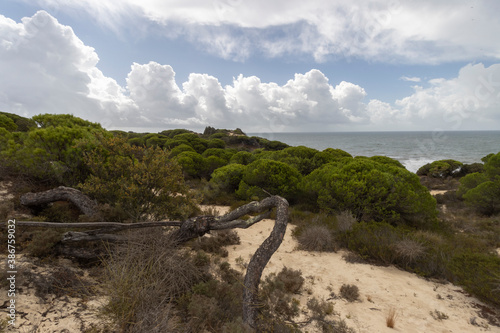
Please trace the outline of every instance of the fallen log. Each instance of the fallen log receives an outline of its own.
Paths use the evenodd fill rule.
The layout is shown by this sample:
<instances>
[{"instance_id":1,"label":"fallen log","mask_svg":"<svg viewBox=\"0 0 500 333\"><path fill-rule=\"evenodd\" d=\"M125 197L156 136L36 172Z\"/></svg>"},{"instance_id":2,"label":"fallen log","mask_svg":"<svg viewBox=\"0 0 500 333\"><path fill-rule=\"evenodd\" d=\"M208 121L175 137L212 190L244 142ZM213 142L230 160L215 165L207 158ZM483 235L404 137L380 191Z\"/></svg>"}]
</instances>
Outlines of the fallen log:
<instances>
[{"instance_id":1,"label":"fallen log","mask_svg":"<svg viewBox=\"0 0 500 333\"><path fill-rule=\"evenodd\" d=\"M76 189L68 187L61 186L47 191L32 193L26 193L20 197L20 204L27 206L37 206L59 201L68 201L73 203L84 214L90 216L95 216L98 212L97 207L97 203L84 194L80 191Z\"/></svg>"},{"instance_id":2,"label":"fallen log","mask_svg":"<svg viewBox=\"0 0 500 333\"><path fill-rule=\"evenodd\" d=\"M123 241L127 238L108 233L131 229L164 226L175 226L180 228L173 232L172 239L179 244L201 236L213 230L218 230L240 228L247 228L270 216L272 208L276 208L276 220L270 235L259 247L250 260L244 280L243 311L243 321L252 327L257 329L258 289L263 271L272 256L282 243L288 222L288 202L280 196L271 196L258 202L254 201L240 207L220 217L210 216L201 216L190 218L185 221L168 221L136 223L93 222L87 223L60 223L48 222L16 221L17 226L60 228L102 228L97 230L82 232L71 231L64 234L62 244L73 243L77 242L102 240L112 242ZM244 215L257 213L263 211L267 212L247 219L241 219ZM88 256L92 255L84 253Z\"/></svg>"}]
</instances>

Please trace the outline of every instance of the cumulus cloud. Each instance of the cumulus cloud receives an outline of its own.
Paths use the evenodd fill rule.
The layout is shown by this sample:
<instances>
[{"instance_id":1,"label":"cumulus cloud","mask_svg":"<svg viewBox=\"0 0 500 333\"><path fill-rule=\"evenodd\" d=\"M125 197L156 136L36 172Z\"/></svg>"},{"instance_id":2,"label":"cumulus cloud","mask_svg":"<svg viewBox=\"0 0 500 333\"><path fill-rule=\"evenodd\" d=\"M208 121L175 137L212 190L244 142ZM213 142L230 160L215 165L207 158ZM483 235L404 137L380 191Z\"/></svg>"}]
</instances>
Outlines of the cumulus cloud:
<instances>
[{"instance_id":1,"label":"cumulus cloud","mask_svg":"<svg viewBox=\"0 0 500 333\"><path fill-rule=\"evenodd\" d=\"M0 110L30 116L40 113L70 113L89 120L99 122L106 127L163 129L175 127L184 127L199 130L208 125L221 128L240 127L249 132L350 130L363 129L380 130L429 129L429 125L449 130L470 129L475 127L497 129L500 122L500 63L487 67L480 63L464 66L454 79L433 79L415 86L412 94L396 101L367 100L368 94L361 86L345 81L333 86L322 71L313 69L305 73L299 73L282 85L272 82L262 82L259 77L238 75L231 84L223 86L215 76L193 72L185 83L177 82L174 69L168 65L151 62L145 64L133 63L126 80L126 86L122 87L113 79L105 76L98 68L99 59L94 49L86 45L76 36L71 28L61 24L46 12L41 11L19 23L0 15L0 70L3 78L0 82Z\"/></svg>"},{"instance_id":2,"label":"cumulus cloud","mask_svg":"<svg viewBox=\"0 0 500 333\"><path fill-rule=\"evenodd\" d=\"M500 117L500 64L496 64L486 67L482 64L470 64L463 67L459 72L457 77L449 80L441 79L433 79L428 82L429 87L415 86L412 95L396 101L396 105L404 112L417 124L431 120L434 125L446 129L457 130L474 128L474 125L480 124L484 127L492 129L498 129L498 121Z\"/></svg>"},{"instance_id":3,"label":"cumulus cloud","mask_svg":"<svg viewBox=\"0 0 500 333\"><path fill-rule=\"evenodd\" d=\"M72 113L85 112L89 118L102 120L103 111L113 109L118 112L127 101L120 86L113 79L107 78L95 67L99 59L93 48L85 45L76 36L71 28L60 24L57 20L44 11L40 11L30 18L23 18L21 23L17 23L12 20L0 15L0 68L3 78L0 82L0 109L30 116L35 114L48 112L59 113Z\"/></svg>"},{"instance_id":4,"label":"cumulus cloud","mask_svg":"<svg viewBox=\"0 0 500 333\"><path fill-rule=\"evenodd\" d=\"M141 30L147 20L163 28L165 34L171 37L182 36L207 51L227 59L242 61L256 53L264 53L270 56L280 56L288 54L306 54L321 62L330 57L353 57L388 62L421 63L440 63L454 61L469 61L473 59L500 59L500 49L495 32L500 30L500 21L496 18L500 8L500 3L483 0L472 2L438 2L431 0L413 1L357 0L347 1L299 0L277 1L257 0L253 1L231 0L204 1L200 0L183 1L147 0L85 0L69 2L65 0L37 0L38 3L62 11L85 11L105 25L116 31L125 30Z\"/></svg>"},{"instance_id":5,"label":"cumulus cloud","mask_svg":"<svg viewBox=\"0 0 500 333\"><path fill-rule=\"evenodd\" d=\"M399 78L401 79L400 80L412 82L420 82L421 80L421 78L417 77L413 77L403 76Z\"/></svg>"}]
</instances>

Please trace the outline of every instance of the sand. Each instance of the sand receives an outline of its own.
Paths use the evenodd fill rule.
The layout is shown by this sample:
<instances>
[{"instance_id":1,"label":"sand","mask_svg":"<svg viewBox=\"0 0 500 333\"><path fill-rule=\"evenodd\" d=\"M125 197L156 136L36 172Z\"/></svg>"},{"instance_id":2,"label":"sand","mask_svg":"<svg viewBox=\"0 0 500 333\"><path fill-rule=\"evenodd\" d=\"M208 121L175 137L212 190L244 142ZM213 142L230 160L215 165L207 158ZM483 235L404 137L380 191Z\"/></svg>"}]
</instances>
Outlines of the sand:
<instances>
[{"instance_id":1,"label":"sand","mask_svg":"<svg viewBox=\"0 0 500 333\"><path fill-rule=\"evenodd\" d=\"M393 267L385 267L354 263L348 263L342 258L347 252L327 253L297 251L297 243L291 235L294 226L289 225L283 243L271 259L264 272L264 276L274 272L278 272L284 267L301 270L306 280L301 294L296 296L303 308L310 297L315 297L333 302L335 311L339 314L334 318L342 319L357 332L362 333L382 332L429 333L500 332L500 327L488 325L487 321L479 316L477 305L482 303L466 294L461 288L450 284L442 284L424 279ZM17 332L81 332L84 327L89 327L93 323L100 327L102 323L98 317L99 307L105 303L107 297L97 296L82 298L61 297L57 298L51 296L40 298L35 296L33 286L29 283L19 291L17 300L18 324ZM242 270L237 262L248 262L256 249L269 234L274 224L273 220L264 220L247 229L237 229L242 244L228 247L229 256L228 261L236 268ZM352 303L333 295L340 295L339 290L343 284L353 284L359 287L360 300ZM43 265L35 266L31 260L20 255L18 259L24 269L48 269ZM386 327L386 317L391 309L395 309L397 313L395 329ZM2 289L0 293L0 305L6 301L6 290ZM217 207L221 214L227 211L228 207ZM0 313L3 319L7 309L2 306ZM308 332L316 332L315 327L306 327ZM70 261L57 263L70 265ZM5 260L5 256L0 256L1 261ZM446 315L447 319L439 318Z\"/></svg>"},{"instance_id":2,"label":"sand","mask_svg":"<svg viewBox=\"0 0 500 333\"><path fill-rule=\"evenodd\" d=\"M334 253L309 252L297 250L297 242L291 235L294 225L289 225L283 242L266 267L263 276L279 271L284 267L301 270L306 280L302 294L296 296L300 301L301 306L305 307L308 298L315 297L326 300L332 297L331 292L338 296L340 287L344 284L353 284L359 287L360 300L352 303L340 298L333 299L334 309L346 323L360 333L387 332L423 333L468 332L500 332L500 327L488 325L487 321L479 317L477 304L483 304L476 299L466 295L462 288L449 284L443 284L430 281L392 266L386 267L355 263L347 263L342 257L348 252L342 251ZM269 234L274 224L274 220L264 220L247 229L237 229L242 244L228 247L229 261L234 268L238 267L236 258L242 258L244 262L248 263L255 250ZM396 325L394 329L386 327L386 318L391 308L397 309ZM227 207L218 208L222 214L227 211ZM447 319L438 320L442 313ZM313 327L307 327L309 332L313 331Z\"/></svg>"}]
</instances>

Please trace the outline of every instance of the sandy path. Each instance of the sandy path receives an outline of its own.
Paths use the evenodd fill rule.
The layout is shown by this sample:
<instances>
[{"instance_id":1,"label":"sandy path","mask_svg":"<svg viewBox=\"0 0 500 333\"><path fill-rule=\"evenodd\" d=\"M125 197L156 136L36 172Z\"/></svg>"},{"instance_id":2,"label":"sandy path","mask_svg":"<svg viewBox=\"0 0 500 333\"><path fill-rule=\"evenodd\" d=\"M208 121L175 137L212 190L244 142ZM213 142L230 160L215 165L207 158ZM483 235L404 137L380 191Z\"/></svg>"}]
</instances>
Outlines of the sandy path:
<instances>
[{"instance_id":1,"label":"sandy path","mask_svg":"<svg viewBox=\"0 0 500 333\"><path fill-rule=\"evenodd\" d=\"M500 327L489 326L486 320L479 318L475 304L480 302L473 298L466 296L461 288L450 284L438 284L393 267L385 267L348 263L341 257L346 252L330 253L309 252L296 250L297 244L290 234L294 226L289 226L281 246L271 259L264 272L264 276L272 272L277 272L286 267L301 270L306 279L305 290L299 298L302 306L307 303L307 299L314 296L325 299L329 298L332 291L338 296L341 284L356 284L360 292L360 301L351 303L339 298L333 300L335 309L350 327L361 333L386 332L426 333L465 332L500 332ZM237 229L242 244L228 247L229 254L228 261L236 268L236 259L241 257L247 263L256 249L269 234L275 221L265 220L245 230ZM396 308L398 316L394 330L386 326L386 317L391 307ZM440 321L432 317L431 311L436 318L437 311L449 317ZM476 326L470 323L471 319L475 320ZM222 214L227 208L220 208Z\"/></svg>"}]
</instances>

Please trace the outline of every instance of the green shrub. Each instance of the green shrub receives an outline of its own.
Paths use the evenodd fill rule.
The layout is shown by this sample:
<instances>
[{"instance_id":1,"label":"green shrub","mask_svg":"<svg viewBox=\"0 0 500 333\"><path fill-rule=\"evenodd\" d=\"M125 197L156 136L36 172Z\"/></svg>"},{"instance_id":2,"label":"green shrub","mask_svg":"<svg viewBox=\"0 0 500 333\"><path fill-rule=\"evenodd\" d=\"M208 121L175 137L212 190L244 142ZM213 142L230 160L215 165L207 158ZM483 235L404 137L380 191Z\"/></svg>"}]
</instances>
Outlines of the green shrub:
<instances>
[{"instance_id":1,"label":"green shrub","mask_svg":"<svg viewBox=\"0 0 500 333\"><path fill-rule=\"evenodd\" d=\"M255 156L251 153L246 151L240 151L231 156L230 163L240 164L243 165L247 165L251 163L255 160Z\"/></svg>"},{"instance_id":2,"label":"green shrub","mask_svg":"<svg viewBox=\"0 0 500 333\"><path fill-rule=\"evenodd\" d=\"M416 227L425 228L435 227L437 213L435 200L424 186L420 184L419 177L405 169L389 164L382 164L366 158L356 158L328 164L314 171L303 179L300 185L303 198L325 212L334 214L343 211L351 211L358 220L367 221L373 220L378 221L386 221L395 225L404 224Z\"/></svg>"},{"instance_id":3,"label":"green shrub","mask_svg":"<svg viewBox=\"0 0 500 333\"><path fill-rule=\"evenodd\" d=\"M466 192L463 197L467 204L474 207L477 211L483 214L490 216L496 214L500 212L500 176L494 181L487 181L482 183Z\"/></svg>"},{"instance_id":4,"label":"green shrub","mask_svg":"<svg viewBox=\"0 0 500 333\"><path fill-rule=\"evenodd\" d=\"M5 115L1 114L0 115L0 128L3 128L9 131L13 131L17 130L17 126L18 127L14 121L10 118Z\"/></svg>"},{"instance_id":5,"label":"green shrub","mask_svg":"<svg viewBox=\"0 0 500 333\"><path fill-rule=\"evenodd\" d=\"M176 161L181 165L183 171L186 177L191 178L201 178L205 175L204 173L207 168L206 161L199 153L190 151L184 151L179 154L175 157Z\"/></svg>"},{"instance_id":6,"label":"green shrub","mask_svg":"<svg viewBox=\"0 0 500 333\"><path fill-rule=\"evenodd\" d=\"M189 152L195 152L195 151L192 147L187 144L181 144L175 147L176 148L171 149L170 153L172 157L174 157L184 152L188 151Z\"/></svg>"},{"instance_id":7,"label":"green shrub","mask_svg":"<svg viewBox=\"0 0 500 333\"><path fill-rule=\"evenodd\" d=\"M127 144L125 139L120 138L102 139L101 144L86 154L86 163L92 173L80 187L86 193L103 203L118 207L127 213L132 221L160 220L168 217L174 219L187 217L196 210L195 202L189 189L186 185L180 167L175 159L171 159L168 152L158 147L134 147ZM181 154L197 154L197 153L185 152Z\"/></svg>"},{"instance_id":8,"label":"green shrub","mask_svg":"<svg viewBox=\"0 0 500 333\"><path fill-rule=\"evenodd\" d=\"M217 169L213 172L211 177L210 184L215 191L220 192L226 192L231 193L238 189L240 183L243 178L244 173L246 169L245 165L237 164L230 164Z\"/></svg>"},{"instance_id":9,"label":"green shrub","mask_svg":"<svg viewBox=\"0 0 500 333\"><path fill-rule=\"evenodd\" d=\"M9 167L18 174L33 179L50 183L73 186L84 180L89 172L83 160L84 151L91 150L95 143L94 135L110 136L101 126L70 115L50 115L46 114L32 117L40 127L30 128L29 132L16 132L12 134L7 142L1 142L0 159L3 159L3 164ZM81 143L82 139L85 144Z\"/></svg>"},{"instance_id":10,"label":"green shrub","mask_svg":"<svg viewBox=\"0 0 500 333\"><path fill-rule=\"evenodd\" d=\"M465 290L485 301L496 305L500 305L499 277L500 267L500 256L492 254L467 252L454 256L448 264L448 269L451 275L451 281L464 287Z\"/></svg>"},{"instance_id":11,"label":"green shrub","mask_svg":"<svg viewBox=\"0 0 500 333\"><path fill-rule=\"evenodd\" d=\"M270 160L262 159L253 162L246 167L243 177L238 190L237 195L243 199L251 199L255 196L262 198L268 196L263 190L273 195L280 195L290 200L297 196L297 187L301 177L300 173L294 168L282 162Z\"/></svg>"},{"instance_id":12,"label":"green shrub","mask_svg":"<svg viewBox=\"0 0 500 333\"><path fill-rule=\"evenodd\" d=\"M463 163L453 160L441 160L426 164L417 171L417 175L422 176L427 176L437 178L458 177L463 175L462 170Z\"/></svg>"},{"instance_id":13,"label":"green shrub","mask_svg":"<svg viewBox=\"0 0 500 333\"><path fill-rule=\"evenodd\" d=\"M479 213L487 215L493 215L500 212L500 153L495 154L491 154L484 158L484 172L480 173L472 173L462 178L460 187L458 191L458 195L461 195L467 204L478 211Z\"/></svg>"},{"instance_id":14,"label":"green shrub","mask_svg":"<svg viewBox=\"0 0 500 333\"><path fill-rule=\"evenodd\" d=\"M402 231L389 224L382 222L360 222L353 226L352 230L348 232L346 236L348 249L359 253L363 258L375 260L384 264L393 264L396 258L396 254L393 248L394 243L395 244L403 238Z\"/></svg>"}]
</instances>

